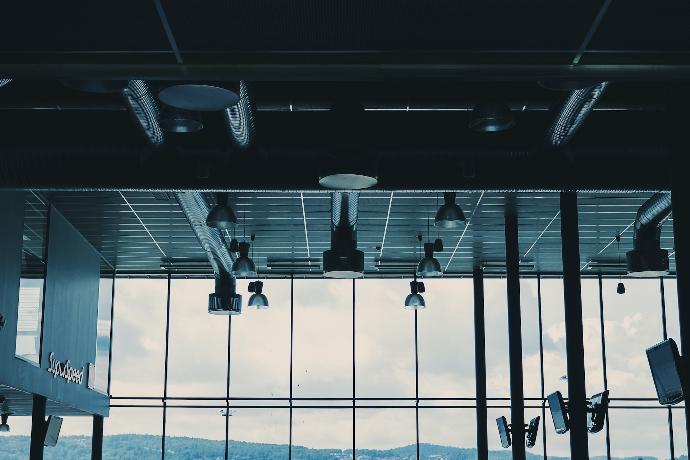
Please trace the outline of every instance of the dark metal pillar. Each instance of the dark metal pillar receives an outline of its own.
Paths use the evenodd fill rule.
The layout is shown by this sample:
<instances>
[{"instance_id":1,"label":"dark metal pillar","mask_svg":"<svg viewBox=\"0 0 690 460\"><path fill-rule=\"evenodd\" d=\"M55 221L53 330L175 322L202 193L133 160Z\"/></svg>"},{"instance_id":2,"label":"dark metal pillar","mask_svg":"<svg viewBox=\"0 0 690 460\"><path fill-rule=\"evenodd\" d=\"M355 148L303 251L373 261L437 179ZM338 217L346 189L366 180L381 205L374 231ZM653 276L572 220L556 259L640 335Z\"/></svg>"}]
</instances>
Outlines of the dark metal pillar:
<instances>
[{"instance_id":1,"label":"dark metal pillar","mask_svg":"<svg viewBox=\"0 0 690 460\"><path fill-rule=\"evenodd\" d=\"M104 417L97 415L93 415L92 434L92 439L91 460L102 460L103 433L103 429Z\"/></svg>"},{"instance_id":2,"label":"dark metal pillar","mask_svg":"<svg viewBox=\"0 0 690 460\"><path fill-rule=\"evenodd\" d=\"M477 411L476 415L477 427L477 460L488 460L487 417L486 370L485 337L484 289L483 276L483 270L479 267L475 267L473 273L474 295L474 318L475 340L475 359L476 381L476 401Z\"/></svg>"},{"instance_id":3,"label":"dark metal pillar","mask_svg":"<svg viewBox=\"0 0 690 460\"><path fill-rule=\"evenodd\" d=\"M675 253L677 291L679 315L680 337L681 354L686 358L690 356L690 248L688 244L690 240L690 191L682 178L673 181L672 192L672 207ZM690 449L690 404L686 403L685 408L687 449ZM690 366L683 366L682 371L686 397L690 392Z\"/></svg>"},{"instance_id":4,"label":"dark metal pillar","mask_svg":"<svg viewBox=\"0 0 690 460\"><path fill-rule=\"evenodd\" d=\"M39 395L33 395L32 416L32 423L30 447L30 460L43 460L44 442L46 423L46 397Z\"/></svg>"},{"instance_id":5,"label":"dark metal pillar","mask_svg":"<svg viewBox=\"0 0 690 460\"><path fill-rule=\"evenodd\" d=\"M505 219L506 262L507 286L508 326L509 341L511 413L512 456L513 460L525 460L526 456L525 447L523 371L522 361L521 324L519 261L518 220L512 196L506 197Z\"/></svg>"},{"instance_id":6,"label":"dark metal pillar","mask_svg":"<svg viewBox=\"0 0 690 460\"><path fill-rule=\"evenodd\" d=\"M588 453L587 422L583 334L580 266L577 197L576 192L562 192L560 197L562 253L567 362L568 389L570 425L570 436L571 456L572 460L585 460L589 458Z\"/></svg>"},{"instance_id":7,"label":"dark metal pillar","mask_svg":"<svg viewBox=\"0 0 690 460\"><path fill-rule=\"evenodd\" d=\"M162 420L161 451L161 460L165 459L166 428L167 426L167 397L168 375L169 351L170 319L171 291L171 274L169 273L167 277L167 289L166 312L165 346L164 349L164 370L163 393L162 403L163 407Z\"/></svg>"}]
</instances>

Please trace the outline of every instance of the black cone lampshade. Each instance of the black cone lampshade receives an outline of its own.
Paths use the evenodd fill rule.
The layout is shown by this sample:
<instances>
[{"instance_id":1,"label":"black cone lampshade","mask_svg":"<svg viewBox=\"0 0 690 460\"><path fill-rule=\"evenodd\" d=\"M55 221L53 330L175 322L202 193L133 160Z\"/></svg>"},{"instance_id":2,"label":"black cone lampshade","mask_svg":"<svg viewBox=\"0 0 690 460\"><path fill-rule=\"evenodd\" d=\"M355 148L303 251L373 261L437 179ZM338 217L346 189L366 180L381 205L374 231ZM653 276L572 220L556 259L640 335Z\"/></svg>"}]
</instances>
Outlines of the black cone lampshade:
<instances>
[{"instance_id":1,"label":"black cone lampshade","mask_svg":"<svg viewBox=\"0 0 690 460\"><path fill-rule=\"evenodd\" d=\"M439 227L451 229L460 227L466 218L461 208L455 203L456 195L454 192L446 192L444 195L444 203L437 212L435 218L435 225Z\"/></svg>"},{"instance_id":2,"label":"black cone lampshade","mask_svg":"<svg viewBox=\"0 0 690 460\"><path fill-rule=\"evenodd\" d=\"M216 193L216 203L208 214L206 221L207 226L222 230L231 228L237 223L237 219L233 210L228 204L228 193Z\"/></svg>"}]
</instances>

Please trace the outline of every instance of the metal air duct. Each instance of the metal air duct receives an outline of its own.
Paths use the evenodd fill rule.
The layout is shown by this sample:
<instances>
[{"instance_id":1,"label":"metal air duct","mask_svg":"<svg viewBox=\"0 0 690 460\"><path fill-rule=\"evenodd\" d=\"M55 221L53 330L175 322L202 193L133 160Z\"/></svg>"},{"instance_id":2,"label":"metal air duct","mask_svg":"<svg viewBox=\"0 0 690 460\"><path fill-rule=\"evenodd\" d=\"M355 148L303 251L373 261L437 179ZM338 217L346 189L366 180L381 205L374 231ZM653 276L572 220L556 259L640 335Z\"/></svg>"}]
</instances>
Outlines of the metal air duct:
<instances>
[{"instance_id":1,"label":"metal air duct","mask_svg":"<svg viewBox=\"0 0 690 460\"><path fill-rule=\"evenodd\" d=\"M147 82L143 80L130 80L127 86L122 92L128 108L133 115L150 143L155 146L159 146L163 144L165 140L165 136L160 123L160 107Z\"/></svg>"},{"instance_id":2,"label":"metal air duct","mask_svg":"<svg viewBox=\"0 0 690 460\"><path fill-rule=\"evenodd\" d=\"M357 249L356 227L358 216L358 192L331 192L331 249L323 252L323 260L324 276L332 278L358 278L363 276L364 266L364 253Z\"/></svg>"},{"instance_id":3,"label":"metal air duct","mask_svg":"<svg viewBox=\"0 0 690 460\"><path fill-rule=\"evenodd\" d=\"M240 81L239 92L239 101L234 105L225 109L224 114L227 126L230 132L233 141L236 146L242 149L246 149L253 145L255 138L255 132L254 115L255 109L249 86L245 81Z\"/></svg>"},{"instance_id":4,"label":"metal air duct","mask_svg":"<svg viewBox=\"0 0 690 460\"><path fill-rule=\"evenodd\" d=\"M187 218L214 271L215 283L215 291L209 295L209 313L216 314L241 314L241 296L236 291L236 280L231 274L233 260L220 230L206 226L206 218L210 207L200 192L177 192L175 196L183 212Z\"/></svg>"},{"instance_id":5,"label":"metal air duct","mask_svg":"<svg viewBox=\"0 0 690 460\"><path fill-rule=\"evenodd\" d=\"M562 147L569 143L574 135L580 128L586 119L605 92L609 84L606 80L589 87L573 90L568 97L560 109L556 117L549 128L546 141L547 145L551 147Z\"/></svg>"},{"instance_id":6,"label":"metal air duct","mask_svg":"<svg viewBox=\"0 0 690 460\"><path fill-rule=\"evenodd\" d=\"M668 251L661 248L660 241L662 223L671 214L671 193L656 193L639 208L634 224L633 249L626 254L628 272L630 276L641 277L654 277L667 274L669 269L669 260Z\"/></svg>"}]
</instances>

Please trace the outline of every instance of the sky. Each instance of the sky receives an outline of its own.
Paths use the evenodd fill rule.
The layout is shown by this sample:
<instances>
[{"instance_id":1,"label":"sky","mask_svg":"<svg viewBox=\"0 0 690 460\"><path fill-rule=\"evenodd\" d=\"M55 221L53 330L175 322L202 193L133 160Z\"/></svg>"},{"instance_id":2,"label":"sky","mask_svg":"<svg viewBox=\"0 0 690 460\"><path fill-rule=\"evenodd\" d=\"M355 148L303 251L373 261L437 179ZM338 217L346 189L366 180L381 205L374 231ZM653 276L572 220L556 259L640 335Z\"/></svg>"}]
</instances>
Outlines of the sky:
<instances>
[{"instance_id":1,"label":"sky","mask_svg":"<svg viewBox=\"0 0 690 460\"><path fill-rule=\"evenodd\" d=\"M354 389L358 397L415 397L414 312L401 308L410 280L366 279L356 281L353 343L353 293L351 280L294 280L293 397L353 397L353 347L356 365ZM417 313L419 397L475 397L473 291L471 279L425 279L427 308ZM213 290L212 280L179 280L172 281L169 354L168 397L226 397L228 317L207 314L207 294ZM115 396L141 396L162 397L165 345L166 280L118 279L116 283L111 394ZM231 397L289 397L290 335L290 280L265 280L264 291L272 304L268 310L247 310L232 319L230 383ZM604 280L605 323L608 381L612 397L655 397L644 350L662 339L658 280L626 280L626 295L616 295L617 280ZM647 455L668 459L667 410L663 410L610 410L612 456ZM487 396L509 398L508 337L505 279L485 279ZM560 390L567 397L564 312L562 280L544 279L542 283L542 307L545 393ZM374 405L409 404L411 408L357 409L355 422L358 448L389 448L415 443L414 406L408 402L367 401ZM293 444L321 448L352 448L352 409L302 409L294 409ZM462 447L476 447L475 409L420 408L420 441ZM237 409L230 420L231 439L284 444L288 442L289 416L287 408ZM522 279L521 290L524 386L525 397L540 398L539 343L536 279ZM598 287L595 279L585 279L582 284L587 394L603 391ZM225 423L217 408L168 410L168 435L224 439ZM105 427L105 435L124 433L161 434L162 409L113 409ZM541 427L546 429L549 455L568 455L568 436L555 435L548 411ZM678 338L678 323L674 281L666 281L669 334ZM500 449L494 418L509 414L509 408L489 408L489 449ZM89 434L90 422L76 418L63 424L63 434ZM604 433L589 436L591 456L605 454ZM683 446L683 410L673 410L677 446ZM224 401L186 402L178 401L169 403L224 405ZM283 402L254 401L253 405L287 405ZM296 405L349 403L295 401ZM526 419L541 414L540 409L527 409ZM248 298L245 280L238 282L239 290ZM541 454L541 440L533 452Z\"/></svg>"}]
</instances>

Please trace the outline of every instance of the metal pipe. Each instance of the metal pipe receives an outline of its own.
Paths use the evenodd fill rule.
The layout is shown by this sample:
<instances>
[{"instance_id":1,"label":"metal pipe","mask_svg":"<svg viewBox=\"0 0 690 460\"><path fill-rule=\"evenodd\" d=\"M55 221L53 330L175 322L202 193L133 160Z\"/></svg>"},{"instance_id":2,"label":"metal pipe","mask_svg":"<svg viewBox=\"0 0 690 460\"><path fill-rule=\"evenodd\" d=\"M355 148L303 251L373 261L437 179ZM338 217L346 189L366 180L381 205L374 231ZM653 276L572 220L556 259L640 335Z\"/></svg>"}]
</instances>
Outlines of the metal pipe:
<instances>
[{"instance_id":1,"label":"metal pipe","mask_svg":"<svg viewBox=\"0 0 690 460\"><path fill-rule=\"evenodd\" d=\"M227 273L231 273L232 270L233 258L226 245L223 236L218 229L211 228L206 225L206 218L210 209L208 204L200 192L177 192L175 196L182 210L190 224L198 240L206 254L210 263L213 268L214 273L218 274L222 268Z\"/></svg>"},{"instance_id":2,"label":"metal pipe","mask_svg":"<svg viewBox=\"0 0 690 460\"><path fill-rule=\"evenodd\" d=\"M582 311L579 244L577 197L576 192L562 192L560 196L562 253L566 342L568 390L570 425L570 436L571 458L575 460L588 460L587 403L585 384L585 376Z\"/></svg>"},{"instance_id":3,"label":"metal pipe","mask_svg":"<svg viewBox=\"0 0 690 460\"><path fill-rule=\"evenodd\" d=\"M674 234L675 255L677 294L679 315L680 337L681 354L685 357L690 356L690 266L687 261L690 256L690 248L688 244L688 237L690 230L690 193L683 177L674 177L672 195L673 222ZM690 394L690 366L681 366L685 395ZM686 434L686 446L690 450L690 404L685 404ZM676 163L677 167L682 163ZM679 176L683 173L679 172Z\"/></svg>"},{"instance_id":4,"label":"metal pipe","mask_svg":"<svg viewBox=\"0 0 690 460\"><path fill-rule=\"evenodd\" d=\"M575 134L580 128L606 90L609 84L606 80L592 86L572 91L561 107L556 117L548 130L547 143L550 147L562 147L569 143Z\"/></svg>"},{"instance_id":5,"label":"metal pipe","mask_svg":"<svg viewBox=\"0 0 690 460\"><path fill-rule=\"evenodd\" d=\"M30 460L43 460L44 444L46 425L46 397L35 394L33 395L32 414L32 420L30 446Z\"/></svg>"},{"instance_id":6,"label":"metal pipe","mask_svg":"<svg viewBox=\"0 0 690 460\"><path fill-rule=\"evenodd\" d=\"M103 432L103 423L104 419L103 416L98 415L94 415L92 425L92 439L91 460L102 460Z\"/></svg>"},{"instance_id":7,"label":"metal pipe","mask_svg":"<svg viewBox=\"0 0 690 460\"><path fill-rule=\"evenodd\" d=\"M525 460L526 456L525 445L525 426L522 351L519 260L518 219L514 203L515 197L509 193L506 197L505 212L505 231L506 265L508 320L510 381L510 391L512 451L512 460Z\"/></svg>"},{"instance_id":8,"label":"metal pipe","mask_svg":"<svg viewBox=\"0 0 690 460\"><path fill-rule=\"evenodd\" d=\"M641 206L638 210L634 225L634 239L633 243L635 248L639 248L640 245L644 245L645 241L649 241L649 238L658 241L658 235L662 222L670 215L672 208L671 194L667 192L662 193L656 193Z\"/></svg>"},{"instance_id":9,"label":"metal pipe","mask_svg":"<svg viewBox=\"0 0 690 460\"><path fill-rule=\"evenodd\" d=\"M476 415L477 439L477 460L488 460L487 413L486 376L485 322L484 303L484 287L483 272L481 267L475 267L473 273L474 299L474 319L475 341L476 404L477 408Z\"/></svg>"},{"instance_id":10,"label":"metal pipe","mask_svg":"<svg viewBox=\"0 0 690 460\"><path fill-rule=\"evenodd\" d=\"M227 126L235 145L242 149L246 149L253 145L255 138L255 127L254 116L255 108L251 93L247 82L241 80L239 88L239 95L240 99L236 105L225 109L224 114Z\"/></svg>"},{"instance_id":11,"label":"metal pipe","mask_svg":"<svg viewBox=\"0 0 690 460\"><path fill-rule=\"evenodd\" d=\"M161 146L165 140L165 136L160 124L160 108L156 99L151 91L147 82L143 80L130 80L128 85L123 91L123 95L127 106L135 118L150 144L154 146Z\"/></svg>"}]
</instances>

